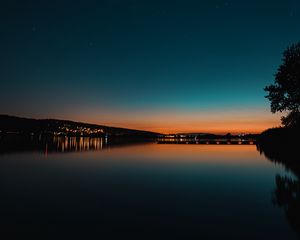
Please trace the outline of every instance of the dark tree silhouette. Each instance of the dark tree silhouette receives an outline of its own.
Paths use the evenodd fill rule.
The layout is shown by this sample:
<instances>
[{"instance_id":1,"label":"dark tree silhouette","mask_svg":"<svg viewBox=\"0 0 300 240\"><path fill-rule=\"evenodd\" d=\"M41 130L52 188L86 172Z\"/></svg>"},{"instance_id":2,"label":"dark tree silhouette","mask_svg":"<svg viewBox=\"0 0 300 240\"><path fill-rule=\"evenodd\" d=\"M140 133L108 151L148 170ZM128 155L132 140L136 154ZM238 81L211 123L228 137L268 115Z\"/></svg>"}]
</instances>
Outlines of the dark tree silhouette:
<instances>
[{"instance_id":1,"label":"dark tree silhouette","mask_svg":"<svg viewBox=\"0 0 300 240\"><path fill-rule=\"evenodd\" d=\"M284 51L283 56L283 62L280 66L275 76L275 83L266 87L263 89L269 93L266 97L270 100L271 104L271 112L274 113L287 111L287 116L281 118L282 124L286 127L292 127L299 126L300 122L300 42L296 44L293 44Z\"/></svg>"}]
</instances>

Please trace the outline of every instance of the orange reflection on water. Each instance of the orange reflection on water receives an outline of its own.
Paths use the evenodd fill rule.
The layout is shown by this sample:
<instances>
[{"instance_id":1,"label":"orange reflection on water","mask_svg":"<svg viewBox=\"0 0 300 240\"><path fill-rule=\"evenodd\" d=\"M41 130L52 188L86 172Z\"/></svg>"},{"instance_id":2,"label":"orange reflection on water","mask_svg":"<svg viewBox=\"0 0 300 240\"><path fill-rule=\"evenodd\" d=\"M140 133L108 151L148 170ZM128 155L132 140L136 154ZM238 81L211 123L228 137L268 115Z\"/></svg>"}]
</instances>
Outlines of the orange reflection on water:
<instances>
[{"instance_id":1,"label":"orange reflection on water","mask_svg":"<svg viewBox=\"0 0 300 240\"><path fill-rule=\"evenodd\" d=\"M56 149L63 152L66 151L82 151L97 150L101 150L103 147L103 138L99 138L81 137L55 137L54 136L53 141L56 145Z\"/></svg>"},{"instance_id":2,"label":"orange reflection on water","mask_svg":"<svg viewBox=\"0 0 300 240\"><path fill-rule=\"evenodd\" d=\"M106 143L105 139L101 138L94 138L82 137L78 138L74 137L64 138L58 137L53 139L59 152L75 152L80 156L84 153L84 157L98 162L111 159L117 161L139 163L162 164L184 164L191 163L224 164L247 164L251 165L256 164L261 164L265 163L256 148L256 145L232 144L169 144L147 143L139 143L114 146Z\"/></svg>"},{"instance_id":3,"label":"orange reflection on water","mask_svg":"<svg viewBox=\"0 0 300 240\"><path fill-rule=\"evenodd\" d=\"M255 145L215 145L197 144L193 145L187 144L163 144L150 143L144 144L127 146L112 148L108 151L97 151L89 153L91 158L95 160L108 159L123 159L123 161L128 161L136 163L144 163L146 162L155 164L156 163L172 164L177 163L196 163L194 162L213 164L217 163L248 164L262 164L266 161L262 161L263 157L259 155Z\"/></svg>"}]
</instances>

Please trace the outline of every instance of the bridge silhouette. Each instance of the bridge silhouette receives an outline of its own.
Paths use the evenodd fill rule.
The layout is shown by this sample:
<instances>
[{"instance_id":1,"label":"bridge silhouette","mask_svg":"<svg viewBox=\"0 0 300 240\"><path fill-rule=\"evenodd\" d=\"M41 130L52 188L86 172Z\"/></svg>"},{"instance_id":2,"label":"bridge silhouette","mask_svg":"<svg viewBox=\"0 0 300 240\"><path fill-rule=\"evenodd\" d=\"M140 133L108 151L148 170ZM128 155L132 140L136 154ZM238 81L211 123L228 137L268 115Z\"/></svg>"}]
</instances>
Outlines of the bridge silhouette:
<instances>
[{"instance_id":1,"label":"bridge silhouette","mask_svg":"<svg viewBox=\"0 0 300 240\"><path fill-rule=\"evenodd\" d=\"M256 144L256 140L254 139L200 139L196 140L186 139L158 139L157 142L159 144L196 144L219 145L252 145Z\"/></svg>"}]
</instances>

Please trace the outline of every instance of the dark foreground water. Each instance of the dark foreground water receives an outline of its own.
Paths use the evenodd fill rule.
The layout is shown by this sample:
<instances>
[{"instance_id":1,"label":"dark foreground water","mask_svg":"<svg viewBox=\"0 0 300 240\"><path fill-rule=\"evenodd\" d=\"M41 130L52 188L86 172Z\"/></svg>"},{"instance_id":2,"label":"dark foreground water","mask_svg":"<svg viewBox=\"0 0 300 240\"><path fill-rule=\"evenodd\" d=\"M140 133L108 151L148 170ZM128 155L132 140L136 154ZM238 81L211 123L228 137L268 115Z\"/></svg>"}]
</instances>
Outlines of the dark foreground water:
<instances>
[{"instance_id":1,"label":"dark foreground water","mask_svg":"<svg viewBox=\"0 0 300 240\"><path fill-rule=\"evenodd\" d=\"M154 143L127 144L110 145L106 139L61 139L57 138L52 141L37 140L30 144L26 143L14 142L18 147L14 148L13 142L2 146L0 157L0 226L1 234L10 234L10 239L16 236L22 237L36 235L43 239L72 239L76 237L83 239L107 239L115 237L122 239L126 237L161 239L297 239L297 227L289 215L293 205L282 204L285 198L281 188L287 186L287 182L298 184L298 178L281 164L274 164L258 151L255 145L162 145ZM297 189L290 194L298 194Z\"/></svg>"}]
</instances>

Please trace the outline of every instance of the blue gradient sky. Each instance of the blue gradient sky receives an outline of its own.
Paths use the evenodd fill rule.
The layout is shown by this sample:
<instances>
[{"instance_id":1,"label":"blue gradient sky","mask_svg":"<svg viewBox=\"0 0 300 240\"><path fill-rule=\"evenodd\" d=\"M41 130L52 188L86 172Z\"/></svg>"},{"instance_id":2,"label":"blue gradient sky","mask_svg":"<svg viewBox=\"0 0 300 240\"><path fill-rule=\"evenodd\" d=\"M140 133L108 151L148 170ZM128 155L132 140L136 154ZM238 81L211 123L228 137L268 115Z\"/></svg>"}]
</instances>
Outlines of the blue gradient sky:
<instances>
[{"instance_id":1,"label":"blue gradient sky","mask_svg":"<svg viewBox=\"0 0 300 240\"><path fill-rule=\"evenodd\" d=\"M300 1L295 0L275 1L189 1L175 1L108 0L104 1L49 1L13 1L1 2L0 18L1 36L0 42L1 84L0 107L1 113L40 118L48 117L83 121L164 132L196 131L231 132L259 132L265 128L279 125L280 116L271 114L269 110L269 104L265 98L264 86L273 82L273 76L280 63L283 50L289 45L300 40Z\"/></svg>"}]
</instances>

